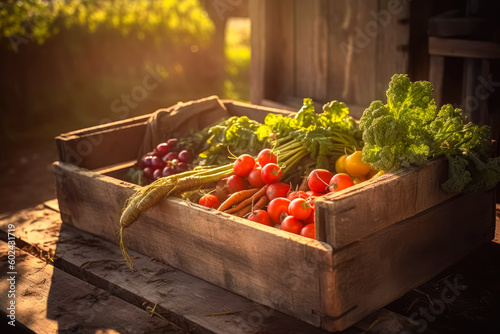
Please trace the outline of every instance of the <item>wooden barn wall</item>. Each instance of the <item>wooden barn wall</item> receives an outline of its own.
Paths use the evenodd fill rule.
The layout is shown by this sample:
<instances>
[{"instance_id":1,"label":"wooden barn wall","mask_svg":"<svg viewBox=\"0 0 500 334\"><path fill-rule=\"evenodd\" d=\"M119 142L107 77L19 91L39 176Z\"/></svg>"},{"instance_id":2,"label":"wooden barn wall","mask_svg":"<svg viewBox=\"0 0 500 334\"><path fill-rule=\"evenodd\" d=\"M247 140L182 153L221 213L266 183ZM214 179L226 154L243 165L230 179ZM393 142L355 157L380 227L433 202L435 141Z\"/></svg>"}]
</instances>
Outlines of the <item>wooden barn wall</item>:
<instances>
[{"instance_id":1,"label":"wooden barn wall","mask_svg":"<svg viewBox=\"0 0 500 334\"><path fill-rule=\"evenodd\" d=\"M355 113L360 113L372 100L384 98L390 77L395 73L404 73L408 72L409 10L408 2L401 0L274 0L250 0L249 6L252 23L252 73L250 89L251 102L258 104L272 104L276 102L294 107L300 104L301 99L308 96L320 103L335 99L346 102Z\"/></svg>"}]
</instances>

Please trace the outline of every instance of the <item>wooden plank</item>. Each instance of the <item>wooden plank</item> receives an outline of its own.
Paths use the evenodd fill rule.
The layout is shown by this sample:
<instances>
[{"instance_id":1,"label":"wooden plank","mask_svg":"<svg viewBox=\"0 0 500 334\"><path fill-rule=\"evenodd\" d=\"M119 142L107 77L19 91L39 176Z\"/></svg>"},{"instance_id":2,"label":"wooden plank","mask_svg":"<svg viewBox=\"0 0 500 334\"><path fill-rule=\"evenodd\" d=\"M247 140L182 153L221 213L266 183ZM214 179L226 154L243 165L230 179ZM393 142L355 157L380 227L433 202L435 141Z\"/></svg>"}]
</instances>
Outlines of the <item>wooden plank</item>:
<instances>
[{"instance_id":1,"label":"wooden plank","mask_svg":"<svg viewBox=\"0 0 500 334\"><path fill-rule=\"evenodd\" d=\"M456 195L443 191L439 185L447 179L447 163L442 159L430 161L425 167L418 169L412 168L391 174L384 175L373 182L369 181L357 185L338 193L332 193L324 196L317 200L315 205L316 209L317 238L328 243L336 250L368 236L389 226L419 213L430 208L439 203Z\"/></svg>"},{"instance_id":2,"label":"wooden plank","mask_svg":"<svg viewBox=\"0 0 500 334\"><path fill-rule=\"evenodd\" d=\"M260 83L264 89L264 99L268 99L276 101L282 101L284 97L294 94L295 66L295 34L296 32L294 24L295 14L295 2L288 0L273 0L266 3L265 19L266 21L265 25L267 29L264 40L266 44L265 49L266 53L265 58L266 63L264 81Z\"/></svg>"},{"instance_id":3,"label":"wooden plank","mask_svg":"<svg viewBox=\"0 0 500 334\"><path fill-rule=\"evenodd\" d=\"M428 328L424 328L416 321L396 313L390 311L386 309L382 309L377 311L358 322L355 326L365 333L376 334L384 334L392 332L401 334L408 333L438 334L438 333Z\"/></svg>"},{"instance_id":4,"label":"wooden plank","mask_svg":"<svg viewBox=\"0 0 500 334\"><path fill-rule=\"evenodd\" d=\"M9 288L7 280L9 271L7 261L1 261L0 268L0 289L4 292L0 296L1 311L5 312L11 300L15 300L15 313L16 327L22 324L37 333L76 332L83 333L123 332L146 333L188 333L176 326L157 317L151 318L147 311L132 305L113 296L107 291L97 288L74 277L21 250L16 248L16 252L15 299L8 299L7 292ZM6 259L8 250L7 243L0 241L0 252L2 259Z\"/></svg>"},{"instance_id":5,"label":"wooden plank","mask_svg":"<svg viewBox=\"0 0 500 334\"><path fill-rule=\"evenodd\" d=\"M318 271L328 266L331 256L331 249L329 245L226 214L217 212L174 198L168 198L147 212L133 225L126 230L125 238L130 248L163 261L177 268L263 304L285 312L316 326L321 324L321 295ZM103 237L117 243L116 235L122 208L125 201L138 187L128 183L80 169L70 164L55 163L56 180L62 220L76 227Z\"/></svg>"},{"instance_id":6,"label":"wooden plank","mask_svg":"<svg viewBox=\"0 0 500 334\"><path fill-rule=\"evenodd\" d=\"M53 265L63 271L106 291L131 304L141 307L144 301L150 304L159 303L156 310L168 320L183 329L192 329L195 333L206 331L217 333L274 333L278 332L325 333L325 332L244 298L190 275L186 274L158 261L151 261L148 257L133 251L137 273L132 274L125 265L118 247L108 241L65 224L61 224L59 215L52 210L40 208L32 208L11 215L0 220L0 237L5 238L8 224L15 223L17 229L23 231L18 242L45 252L54 254L56 260ZM408 319L396 313L383 309L373 313L343 333L348 334L360 333L369 329L374 333L399 333L404 329L410 332L415 325L410 323ZM234 314L208 317L205 314L238 311ZM389 323L402 325L397 327L387 325ZM249 320L255 317L262 321Z\"/></svg>"},{"instance_id":7,"label":"wooden plank","mask_svg":"<svg viewBox=\"0 0 500 334\"><path fill-rule=\"evenodd\" d=\"M480 246L493 238L495 225L495 214L491 209L494 205L494 195L491 191L487 193L469 194L453 198L433 208L406 220L390 226L379 232L366 237L349 246L334 252L334 270L331 275L337 291L343 291L332 300L333 312L328 312L339 315L330 324L323 327L329 330L337 330L349 326L372 309L377 309L430 279L446 268L455 263Z\"/></svg>"},{"instance_id":8,"label":"wooden plank","mask_svg":"<svg viewBox=\"0 0 500 334\"><path fill-rule=\"evenodd\" d=\"M291 115L292 113L288 111L273 107L265 106L257 106L246 103L234 101L223 100L231 116L247 116L254 120L260 122L264 122L265 117L269 113L273 113L283 115Z\"/></svg>"},{"instance_id":9,"label":"wooden plank","mask_svg":"<svg viewBox=\"0 0 500 334\"><path fill-rule=\"evenodd\" d=\"M266 66L265 67L266 59L265 57L266 53L266 22L265 18L266 8L267 5L265 0L254 0L249 2L249 14L251 21L251 51L250 101L254 104L261 104L261 102L264 98L264 81Z\"/></svg>"},{"instance_id":10,"label":"wooden plank","mask_svg":"<svg viewBox=\"0 0 500 334\"><path fill-rule=\"evenodd\" d=\"M325 333L319 329L237 295L158 261L152 261L148 256L132 251L131 255L135 256L135 266L138 272L132 273L125 264L120 250L116 245L101 238L61 223L59 215L52 211L41 209L30 209L18 213L0 221L0 230L5 232L9 223L16 223L16 229L24 232L18 235L22 242L47 252L52 252L57 259L54 266L97 287L108 291L119 298L140 308L144 302L153 305L158 302L157 310L168 320L185 330L194 329L195 333L206 332L221 333L269 333L298 331L305 333ZM237 312L233 314L217 316L205 316L222 312Z\"/></svg>"},{"instance_id":11,"label":"wooden plank","mask_svg":"<svg viewBox=\"0 0 500 334\"><path fill-rule=\"evenodd\" d=\"M297 0L295 2L295 64L295 95L303 98L308 97L320 101L326 102L328 94L327 86L328 64L328 25L327 12L328 1L324 0L303 1Z\"/></svg>"},{"instance_id":12,"label":"wooden plank","mask_svg":"<svg viewBox=\"0 0 500 334\"><path fill-rule=\"evenodd\" d=\"M101 132L105 132L111 130L121 127L126 127L131 125L135 125L145 123L150 118L150 114L146 114L144 115L138 116L125 119L106 123L81 129L68 132L59 135L63 137L82 136L88 134L93 134Z\"/></svg>"},{"instance_id":13,"label":"wooden plank","mask_svg":"<svg viewBox=\"0 0 500 334\"><path fill-rule=\"evenodd\" d=\"M64 134L56 137L56 142L58 150L59 161L68 162L87 169L96 169L136 159L146 128L146 121L138 123L123 125L119 122L108 124L104 130L99 127L95 127L95 132L89 129L85 129L80 133L74 133Z\"/></svg>"},{"instance_id":14,"label":"wooden plank","mask_svg":"<svg viewBox=\"0 0 500 334\"><path fill-rule=\"evenodd\" d=\"M429 37L429 54L434 55L469 58L490 59L500 59L500 44L498 43L486 41L479 41L456 39L447 38Z\"/></svg>"},{"instance_id":15,"label":"wooden plank","mask_svg":"<svg viewBox=\"0 0 500 334\"><path fill-rule=\"evenodd\" d=\"M396 6L394 0L379 0L379 9L376 15L372 15L372 19L378 24L377 47L377 61L374 69L376 72L376 99L382 99L385 95L386 91L391 78L394 74L401 73L408 73L408 69L409 53L408 54L410 36L409 27L410 5L406 2L402 2Z\"/></svg>"},{"instance_id":16,"label":"wooden plank","mask_svg":"<svg viewBox=\"0 0 500 334\"><path fill-rule=\"evenodd\" d=\"M476 17L434 17L429 19L428 28L428 32L429 36L442 37L480 37L484 38L485 34L492 34L499 31L498 23L495 20Z\"/></svg>"},{"instance_id":17,"label":"wooden plank","mask_svg":"<svg viewBox=\"0 0 500 334\"><path fill-rule=\"evenodd\" d=\"M147 117L137 118L130 122L120 121L100 126L89 128L60 135L56 139L60 161L71 163L80 167L92 170L106 170L121 165L125 161L137 160L137 153L141 147L143 138L146 130L146 121L151 116L147 114ZM267 113L271 112L282 114L284 111L274 108L261 108L248 104L224 100L225 104L229 105L233 112L233 115L240 116L246 115L255 116L257 120L262 122Z\"/></svg>"},{"instance_id":18,"label":"wooden plank","mask_svg":"<svg viewBox=\"0 0 500 334\"><path fill-rule=\"evenodd\" d=\"M367 1L329 1L328 14L329 29L328 40L328 82L328 100L336 99L345 102L349 105L358 105L367 107L371 101L381 97L376 96L376 81L375 68L380 65L376 62L377 56L377 40L378 28L372 31L374 19L370 13L378 11L378 0L369 0Z\"/></svg>"},{"instance_id":19,"label":"wooden plank","mask_svg":"<svg viewBox=\"0 0 500 334\"><path fill-rule=\"evenodd\" d=\"M94 172L98 173L99 174L104 175L115 178L116 179L123 180L127 181L126 177L129 170L138 162L135 158L134 160L105 167L94 170Z\"/></svg>"},{"instance_id":20,"label":"wooden plank","mask_svg":"<svg viewBox=\"0 0 500 334\"><path fill-rule=\"evenodd\" d=\"M44 207L45 207L52 210L56 212L59 212L59 207L57 198L55 199L54 199L47 201L43 203Z\"/></svg>"},{"instance_id":21,"label":"wooden plank","mask_svg":"<svg viewBox=\"0 0 500 334\"><path fill-rule=\"evenodd\" d=\"M441 101L443 97L443 88L445 65L445 57L432 55L430 57L429 80L434 86L434 94L435 101L438 106L442 105Z\"/></svg>"}]
</instances>

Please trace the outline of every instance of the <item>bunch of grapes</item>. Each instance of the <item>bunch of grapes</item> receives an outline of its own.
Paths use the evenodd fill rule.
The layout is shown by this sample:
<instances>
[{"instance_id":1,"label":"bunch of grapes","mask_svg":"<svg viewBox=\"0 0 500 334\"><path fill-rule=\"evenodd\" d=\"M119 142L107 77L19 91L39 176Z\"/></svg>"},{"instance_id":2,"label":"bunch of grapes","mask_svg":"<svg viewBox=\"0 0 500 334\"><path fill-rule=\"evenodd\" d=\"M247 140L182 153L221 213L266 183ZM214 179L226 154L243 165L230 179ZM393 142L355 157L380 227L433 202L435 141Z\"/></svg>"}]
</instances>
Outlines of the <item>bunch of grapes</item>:
<instances>
[{"instance_id":1,"label":"bunch of grapes","mask_svg":"<svg viewBox=\"0 0 500 334\"><path fill-rule=\"evenodd\" d=\"M139 165L143 172L143 174L148 183L160 178L179 173L189 170L189 166L192 162L193 158L190 152L186 150L179 150L177 138L172 138L166 142L158 144L154 151L146 154L142 157Z\"/></svg>"}]
</instances>

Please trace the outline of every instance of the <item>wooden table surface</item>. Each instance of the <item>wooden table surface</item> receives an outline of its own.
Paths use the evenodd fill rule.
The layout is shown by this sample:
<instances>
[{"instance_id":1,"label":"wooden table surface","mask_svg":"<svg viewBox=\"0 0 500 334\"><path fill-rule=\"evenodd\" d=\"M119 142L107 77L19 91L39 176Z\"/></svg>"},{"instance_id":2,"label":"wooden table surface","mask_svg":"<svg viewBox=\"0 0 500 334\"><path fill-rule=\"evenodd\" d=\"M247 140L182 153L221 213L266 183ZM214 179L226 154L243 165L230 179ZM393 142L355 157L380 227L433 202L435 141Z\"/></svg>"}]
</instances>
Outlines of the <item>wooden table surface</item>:
<instances>
[{"instance_id":1,"label":"wooden table surface","mask_svg":"<svg viewBox=\"0 0 500 334\"><path fill-rule=\"evenodd\" d=\"M0 312L2 316L1 326L9 333L221 333L324 333L326 332L140 254L134 251L136 272L131 272L124 263L119 247L100 238L61 223L56 200L24 210L0 216L1 253L0 276ZM435 278L359 322L343 333L500 333L500 263L499 208L497 205L497 227L496 238ZM11 275L8 260L8 236L9 223L16 238L15 279L15 327L7 325L7 308L11 299L7 294L12 287L7 280Z\"/></svg>"}]
</instances>

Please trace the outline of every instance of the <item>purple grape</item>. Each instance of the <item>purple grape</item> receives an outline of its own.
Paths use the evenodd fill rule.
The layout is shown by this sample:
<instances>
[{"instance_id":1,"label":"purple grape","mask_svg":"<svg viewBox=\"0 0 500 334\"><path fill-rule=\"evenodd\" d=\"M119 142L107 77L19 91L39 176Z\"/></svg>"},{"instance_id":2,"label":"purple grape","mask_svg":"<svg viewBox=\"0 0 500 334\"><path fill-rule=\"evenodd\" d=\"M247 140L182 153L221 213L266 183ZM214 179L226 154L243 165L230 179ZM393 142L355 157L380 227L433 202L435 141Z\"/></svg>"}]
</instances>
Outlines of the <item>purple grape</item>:
<instances>
[{"instance_id":1,"label":"purple grape","mask_svg":"<svg viewBox=\"0 0 500 334\"><path fill-rule=\"evenodd\" d=\"M161 143L155 148L155 152L158 157L162 157L171 151L170 150L168 143Z\"/></svg>"},{"instance_id":2,"label":"purple grape","mask_svg":"<svg viewBox=\"0 0 500 334\"><path fill-rule=\"evenodd\" d=\"M152 160L152 156L148 155L144 155L141 159L140 165L142 168L151 167Z\"/></svg>"},{"instance_id":3,"label":"purple grape","mask_svg":"<svg viewBox=\"0 0 500 334\"><path fill-rule=\"evenodd\" d=\"M151 160L151 167L153 170L158 169L162 169L165 165L161 158L154 156Z\"/></svg>"},{"instance_id":4,"label":"purple grape","mask_svg":"<svg viewBox=\"0 0 500 334\"><path fill-rule=\"evenodd\" d=\"M175 169L170 166L166 166L162 171L162 176L165 177L175 174L176 174L176 173Z\"/></svg>"},{"instance_id":5,"label":"purple grape","mask_svg":"<svg viewBox=\"0 0 500 334\"><path fill-rule=\"evenodd\" d=\"M143 174L146 178L151 179L153 178L153 174L154 172L152 168L148 167L147 167L143 169Z\"/></svg>"},{"instance_id":6,"label":"purple grape","mask_svg":"<svg viewBox=\"0 0 500 334\"><path fill-rule=\"evenodd\" d=\"M189 165L186 163L181 161L177 163L176 168L177 172L184 172L189 170Z\"/></svg>"},{"instance_id":7,"label":"purple grape","mask_svg":"<svg viewBox=\"0 0 500 334\"><path fill-rule=\"evenodd\" d=\"M168 140L167 143L169 147L171 152L177 150L178 140L179 139L173 138L172 138Z\"/></svg>"},{"instance_id":8,"label":"purple grape","mask_svg":"<svg viewBox=\"0 0 500 334\"><path fill-rule=\"evenodd\" d=\"M155 169L153 173L153 179L156 180L161 177L162 177L162 168L157 168L159 169Z\"/></svg>"},{"instance_id":9,"label":"purple grape","mask_svg":"<svg viewBox=\"0 0 500 334\"><path fill-rule=\"evenodd\" d=\"M166 163L175 159L178 159L178 153L176 152L170 152L168 153L162 158L165 163Z\"/></svg>"},{"instance_id":10,"label":"purple grape","mask_svg":"<svg viewBox=\"0 0 500 334\"><path fill-rule=\"evenodd\" d=\"M183 162L188 164L192 162L192 156L189 151L185 150L181 150L183 151L179 152L178 158L180 162Z\"/></svg>"}]
</instances>

